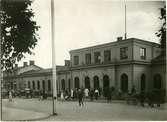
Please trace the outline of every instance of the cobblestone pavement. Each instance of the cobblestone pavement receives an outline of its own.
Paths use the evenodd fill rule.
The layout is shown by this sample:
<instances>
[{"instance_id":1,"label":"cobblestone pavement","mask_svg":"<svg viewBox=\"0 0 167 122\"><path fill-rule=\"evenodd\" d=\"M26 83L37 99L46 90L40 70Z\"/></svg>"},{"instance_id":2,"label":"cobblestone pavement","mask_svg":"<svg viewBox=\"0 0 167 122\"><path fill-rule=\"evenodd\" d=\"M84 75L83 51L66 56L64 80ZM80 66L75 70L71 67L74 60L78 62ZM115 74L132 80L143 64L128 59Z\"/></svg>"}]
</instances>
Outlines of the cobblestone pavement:
<instances>
[{"instance_id":1,"label":"cobblestone pavement","mask_svg":"<svg viewBox=\"0 0 167 122\"><path fill-rule=\"evenodd\" d=\"M107 103L103 101L93 102L86 102L85 101L84 106L79 106L77 101L58 101L56 104L56 110L58 114L57 116L52 116L48 118L42 120L57 120L62 121L60 120L67 121L79 121L77 120L84 121L99 121L124 120L135 120L139 121L146 120L144 121L151 120L167 120L167 115L166 106L167 104L163 104L160 108L155 107L153 108L147 107L149 106L144 107L144 108L138 105L128 105L124 102L115 102ZM52 101L50 100L39 101L38 99L15 99L14 102L10 102L10 104L7 100L3 100L3 106L11 108L26 110L35 112L39 112L47 114L51 114L52 112Z\"/></svg>"}]
</instances>

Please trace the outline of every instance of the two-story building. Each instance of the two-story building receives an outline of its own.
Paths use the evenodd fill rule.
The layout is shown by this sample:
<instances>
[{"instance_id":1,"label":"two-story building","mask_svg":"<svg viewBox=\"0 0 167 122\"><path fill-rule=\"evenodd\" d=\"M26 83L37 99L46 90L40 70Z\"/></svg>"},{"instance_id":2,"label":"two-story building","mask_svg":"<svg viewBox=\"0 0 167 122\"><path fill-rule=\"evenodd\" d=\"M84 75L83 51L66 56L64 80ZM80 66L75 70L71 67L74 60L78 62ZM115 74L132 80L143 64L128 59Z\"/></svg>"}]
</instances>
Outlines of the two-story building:
<instances>
[{"instance_id":1,"label":"two-story building","mask_svg":"<svg viewBox=\"0 0 167 122\"><path fill-rule=\"evenodd\" d=\"M156 58L159 54L160 56L161 49L159 48L159 44L138 39L134 38L130 38L126 40L122 40L120 36L117 41L105 44L89 47L70 51L71 62L70 73L68 76L69 79L72 79L72 87L76 88L80 87L95 88L101 88L102 90L106 87L114 87L121 90L123 92L127 92L131 90L132 86L135 86L138 92L142 90L148 90L154 86L151 85L153 81L151 72L152 70L151 63L152 59ZM165 74L161 74L162 80L163 78L162 86L163 88L165 81Z\"/></svg>"}]
</instances>

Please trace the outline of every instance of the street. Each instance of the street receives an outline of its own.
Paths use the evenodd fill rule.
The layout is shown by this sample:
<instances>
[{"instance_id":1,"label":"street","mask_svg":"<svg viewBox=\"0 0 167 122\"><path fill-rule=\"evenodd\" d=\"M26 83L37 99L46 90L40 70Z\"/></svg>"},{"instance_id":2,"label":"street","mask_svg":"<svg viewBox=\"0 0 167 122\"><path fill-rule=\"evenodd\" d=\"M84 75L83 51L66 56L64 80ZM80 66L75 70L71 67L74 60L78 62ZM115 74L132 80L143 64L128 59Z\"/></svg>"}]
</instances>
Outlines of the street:
<instances>
[{"instance_id":1,"label":"street","mask_svg":"<svg viewBox=\"0 0 167 122\"><path fill-rule=\"evenodd\" d=\"M114 101L110 103L108 103L105 101L100 101L96 102L84 102L84 106L79 106L77 101L58 101L56 105L56 110L58 114L57 116L51 116L48 118L44 118L41 120L50 120L55 121L53 120L66 121L79 121L77 120L84 121L106 121L119 120L117 121L126 120L128 121L133 120L139 121L146 120L144 121L153 120L167 120L166 111L166 106L167 104L163 104L160 108L157 107L151 108L147 106L146 107L142 107L138 105L128 105L124 102ZM52 101L50 100L39 101L38 99L20 99L16 98L13 102L9 102L7 99L3 101L3 105L2 103L3 109L8 108L20 110L25 110L31 112L39 112L48 115L52 113ZM9 121L10 120L10 116L5 115L6 113L2 109L3 120L6 120L5 116L6 118L7 116ZM19 120L19 117L17 115L16 120Z\"/></svg>"}]
</instances>

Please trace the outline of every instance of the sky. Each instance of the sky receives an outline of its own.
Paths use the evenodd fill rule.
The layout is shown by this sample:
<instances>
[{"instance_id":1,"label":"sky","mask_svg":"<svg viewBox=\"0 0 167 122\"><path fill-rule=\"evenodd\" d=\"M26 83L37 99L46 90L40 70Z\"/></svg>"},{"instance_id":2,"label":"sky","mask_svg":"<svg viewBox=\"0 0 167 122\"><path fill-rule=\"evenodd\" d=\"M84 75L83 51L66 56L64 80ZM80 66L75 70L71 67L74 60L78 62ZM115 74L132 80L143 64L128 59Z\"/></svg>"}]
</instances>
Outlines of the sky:
<instances>
[{"instance_id":1,"label":"sky","mask_svg":"<svg viewBox=\"0 0 167 122\"><path fill-rule=\"evenodd\" d=\"M124 37L125 30L124 15L125 10L124 7L124 0L63 0L54 0L55 12L54 10L55 18L54 24L55 30L55 53L56 57L54 57L57 65L64 65L64 60L70 59L69 51L80 48L116 41L117 37L122 36ZM160 1L126 1L127 11L127 39L132 37L159 43L159 39L156 37L155 32L159 29L161 24L159 19L160 13L160 8L164 6L166 2ZM34 21L35 19L38 25L41 27L38 33L40 38L36 47L34 50L35 55L31 56L27 55L18 65L22 65L22 62L25 61L34 60L36 65L45 68L52 68L52 52L51 29L51 17L50 0L34 0L32 8L35 13Z\"/></svg>"}]
</instances>

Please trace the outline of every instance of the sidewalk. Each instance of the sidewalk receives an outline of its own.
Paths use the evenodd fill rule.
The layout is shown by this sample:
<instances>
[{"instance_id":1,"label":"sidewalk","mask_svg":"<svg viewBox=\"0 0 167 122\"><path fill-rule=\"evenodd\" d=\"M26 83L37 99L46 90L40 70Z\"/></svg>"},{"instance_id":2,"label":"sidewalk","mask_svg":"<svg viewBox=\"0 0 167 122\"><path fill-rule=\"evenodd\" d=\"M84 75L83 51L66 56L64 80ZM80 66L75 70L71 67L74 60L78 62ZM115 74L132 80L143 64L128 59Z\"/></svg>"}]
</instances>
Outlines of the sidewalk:
<instances>
[{"instance_id":1,"label":"sidewalk","mask_svg":"<svg viewBox=\"0 0 167 122\"><path fill-rule=\"evenodd\" d=\"M2 120L5 121L13 120L16 121L23 120L21 121L26 120L38 120L45 119L51 116L49 114L37 112L31 111L20 109L13 108L3 107L2 112L3 113L2 116Z\"/></svg>"}]
</instances>

